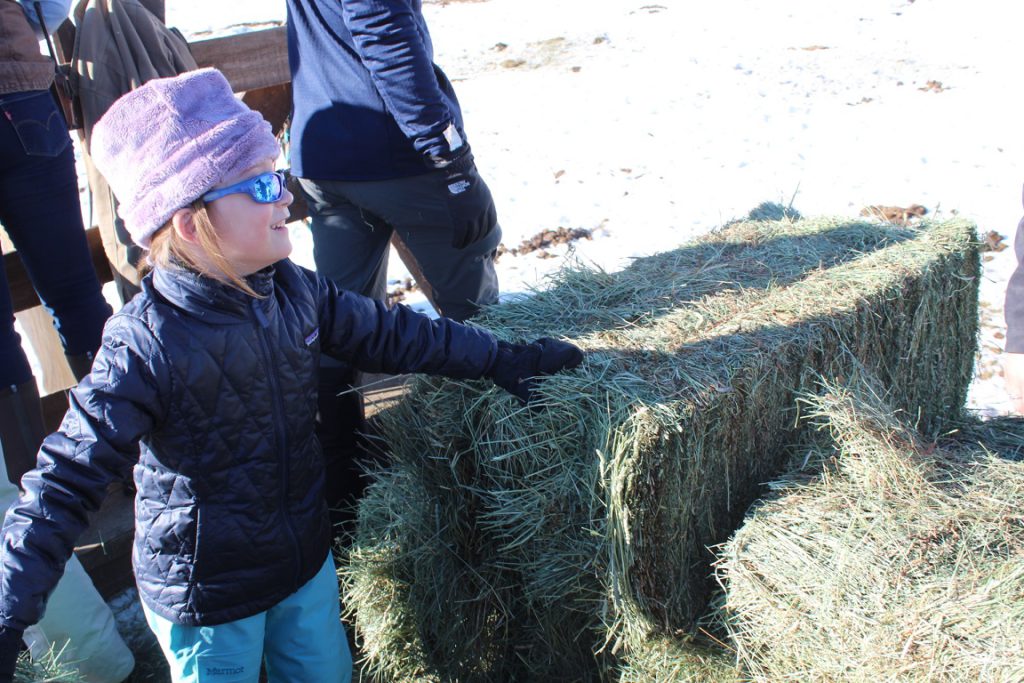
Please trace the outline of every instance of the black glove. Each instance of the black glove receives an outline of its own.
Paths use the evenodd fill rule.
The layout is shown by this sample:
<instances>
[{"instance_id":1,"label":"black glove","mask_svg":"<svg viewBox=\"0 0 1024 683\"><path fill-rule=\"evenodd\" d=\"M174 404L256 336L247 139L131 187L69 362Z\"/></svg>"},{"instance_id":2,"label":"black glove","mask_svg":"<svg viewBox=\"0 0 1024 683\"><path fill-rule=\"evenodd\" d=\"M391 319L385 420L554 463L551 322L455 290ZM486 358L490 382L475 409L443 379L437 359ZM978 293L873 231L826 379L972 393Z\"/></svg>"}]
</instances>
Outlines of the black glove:
<instances>
[{"instance_id":1,"label":"black glove","mask_svg":"<svg viewBox=\"0 0 1024 683\"><path fill-rule=\"evenodd\" d=\"M549 375L564 369L570 369L579 365L584 357L582 351L572 344L551 338L541 338L529 344L515 344L499 341L497 355L486 375L497 385L516 396L525 403L529 402L532 393L534 378L540 375Z\"/></svg>"},{"instance_id":2,"label":"black glove","mask_svg":"<svg viewBox=\"0 0 1024 683\"><path fill-rule=\"evenodd\" d=\"M478 174L470 147L467 143L458 148L450 158L431 157L429 164L443 175L444 187L453 226L452 247L462 249L486 237L493 229L497 221L496 209L490 191Z\"/></svg>"},{"instance_id":3,"label":"black glove","mask_svg":"<svg viewBox=\"0 0 1024 683\"><path fill-rule=\"evenodd\" d=\"M0 626L0 683L11 683L15 672L17 663L22 647L22 640L23 632L19 630L7 627Z\"/></svg>"}]
</instances>

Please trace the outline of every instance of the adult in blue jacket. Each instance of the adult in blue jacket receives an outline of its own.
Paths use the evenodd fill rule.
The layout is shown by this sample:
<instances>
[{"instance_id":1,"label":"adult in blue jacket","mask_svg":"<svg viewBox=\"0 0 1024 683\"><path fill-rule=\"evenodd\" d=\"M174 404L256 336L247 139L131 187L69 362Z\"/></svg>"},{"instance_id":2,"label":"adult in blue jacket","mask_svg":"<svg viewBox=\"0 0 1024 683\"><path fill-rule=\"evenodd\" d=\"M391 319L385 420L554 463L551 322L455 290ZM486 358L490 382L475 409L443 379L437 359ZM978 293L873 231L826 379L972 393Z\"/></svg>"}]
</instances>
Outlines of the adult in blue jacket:
<instances>
[{"instance_id":1,"label":"adult in blue jacket","mask_svg":"<svg viewBox=\"0 0 1024 683\"><path fill-rule=\"evenodd\" d=\"M294 103L291 128L291 165L309 204L316 270L342 288L381 300L385 299L389 241L396 232L411 256L410 271L422 275L419 285L441 315L463 322L483 305L495 303L499 292L493 259L501 237L492 196L476 169L456 95L449 80L433 62L433 46L419 0L288 0L288 40ZM359 494L360 487L352 457L358 450L351 437L362 425L361 403L356 393L339 394L353 380L349 368L328 363L321 374L319 432L329 463L328 476L332 506L346 505Z\"/></svg>"},{"instance_id":2,"label":"adult in blue jacket","mask_svg":"<svg viewBox=\"0 0 1024 683\"><path fill-rule=\"evenodd\" d=\"M382 300L385 295L388 240L396 230L427 279L422 285L441 315L460 321L473 315L480 305L496 302L498 288L492 259L500 238L493 198L476 169L464 127L460 107L451 83L433 62L433 48L419 0L288 0L288 31L294 105L291 129L291 165L309 201L317 271L347 289Z\"/></svg>"},{"instance_id":3,"label":"adult in blue jacket","mask_svg":"<svg viewBox=\"0 0 1024 683\"><path fill-rule=\"evenodd\" d=\"M105 300L91 260L81 213L73 147L64 119L50 91L54 78L54 62L40 54L38 38L43 37L40 22L53 31L67 15L69 0L41 2L42 23L31 1L0 0L0 222L16 247L37 294L52 316L71 370L77 379L88 372L93 355L99 347L103 324L112 311ZM0 265L0 443L11 482L19 485L22 475L34 465L36 451L45 434L42 407L36 381L15 326L14 306L6 277Z\"/></svg>"}]
</instances>

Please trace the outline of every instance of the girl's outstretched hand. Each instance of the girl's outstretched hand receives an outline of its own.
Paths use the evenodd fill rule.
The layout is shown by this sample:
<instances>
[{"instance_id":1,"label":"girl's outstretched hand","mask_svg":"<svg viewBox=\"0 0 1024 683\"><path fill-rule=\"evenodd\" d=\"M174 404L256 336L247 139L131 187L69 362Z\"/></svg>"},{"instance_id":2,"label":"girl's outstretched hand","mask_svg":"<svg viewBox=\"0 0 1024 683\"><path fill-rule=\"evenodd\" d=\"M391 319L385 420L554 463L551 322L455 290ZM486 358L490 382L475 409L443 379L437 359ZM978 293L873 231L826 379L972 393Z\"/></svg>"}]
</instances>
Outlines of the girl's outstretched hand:
<instances>
[{"instance_id":1,"label":"girl's outstretched hand","mask_svg":"<svg viewBox=\"0 0 1024 683\"><path fill-rule=\"evenodd\" d=\"M544 337L528 344L514 344L502 341L498 342L498 354L492 365L485 375L497 385L516 396L525 403L529 402L532 394L534 378L543 375L550 375L564 369L570 369L579 365L584 357L582 351L573 344L548 337Z\"/></svg>"}]
</instances>

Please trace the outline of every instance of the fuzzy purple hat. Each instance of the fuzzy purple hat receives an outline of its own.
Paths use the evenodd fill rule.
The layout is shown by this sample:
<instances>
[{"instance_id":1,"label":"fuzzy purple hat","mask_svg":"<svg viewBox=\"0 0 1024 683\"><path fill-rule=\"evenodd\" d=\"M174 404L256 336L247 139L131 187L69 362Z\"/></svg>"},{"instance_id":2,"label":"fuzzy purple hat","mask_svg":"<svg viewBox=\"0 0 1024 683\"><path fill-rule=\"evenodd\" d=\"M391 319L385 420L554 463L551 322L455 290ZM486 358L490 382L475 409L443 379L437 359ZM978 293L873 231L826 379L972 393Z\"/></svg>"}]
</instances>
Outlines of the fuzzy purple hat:
<instances>
[{"instance_id":1,"label":"fuzzy purple hat","mask_svg":"<svg viewBox=\"0 0 1024 683\"><path fill-rule=\"evenodd\" d=\"M227 80L217 69L206 68L169 78L151 80L115 101L94 127L89 150L97 168L107 180L119 202L118 210L133 240L148 249L153 234L169 221L174 212L196 200L214 186L267 159L276 159L281 151L267 121L235 97Z\"/></svg>"}]
</instances>

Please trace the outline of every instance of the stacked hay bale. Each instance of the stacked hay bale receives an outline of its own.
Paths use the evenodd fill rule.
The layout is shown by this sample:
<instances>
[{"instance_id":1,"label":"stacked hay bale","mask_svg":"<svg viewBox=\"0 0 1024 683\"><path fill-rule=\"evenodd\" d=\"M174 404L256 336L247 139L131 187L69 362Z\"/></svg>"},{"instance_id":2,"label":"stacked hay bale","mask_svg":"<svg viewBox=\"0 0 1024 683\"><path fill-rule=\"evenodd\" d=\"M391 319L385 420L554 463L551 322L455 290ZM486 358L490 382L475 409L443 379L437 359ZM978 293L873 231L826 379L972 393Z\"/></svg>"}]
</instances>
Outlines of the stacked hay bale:
<instances>
[{"instance_id":1,"label":"stacked hay bale","mask_svg":"<svg viewBox=\"0 0 1024 683\"><path fill-rule=\"evenodd\" d=\"M820 373L832 376L846 372L856 359L877 373L900 405L916 411L925 430L961 407L973 364L979 265L973 226L961 221L928 223L916 230L838 219L738 223L676 251L644 259L617 274L581 269L564 271L550 288L527 300L494 307L478 321L504 338L525 339L554 334L570 338L588 352L584 367L542 381L535 404L526 408L488 383L419 379L408 398L383 416L382 428L394 465L380 475L359 508L359 533L344 572L345 595L372 670L391 680L588 680L614 677L622 660L662 635L689 628L708 600L710 546L726 539L763 483L773 477L800 429L795 398Z\"/></svg>"},{"instance_id":2,"label":"stacked hay bale","mask_svg":"<svg viewBox=\"0 0 1024 683\"><path fill-rule=\"evenodd\" d=\"M943 444L924 439L873 392L833 387L812 406L817 420L831 431L832 442L814 447L808 458L825 464L824 474L777 481L778 494L759 508L726 545L718 571L725 588L724 615L741 664L755 681L1024 681L1024 483L1024 421L1004 419L966 426Z\"/></svg>"}]
</instances>

